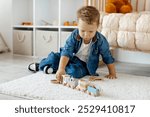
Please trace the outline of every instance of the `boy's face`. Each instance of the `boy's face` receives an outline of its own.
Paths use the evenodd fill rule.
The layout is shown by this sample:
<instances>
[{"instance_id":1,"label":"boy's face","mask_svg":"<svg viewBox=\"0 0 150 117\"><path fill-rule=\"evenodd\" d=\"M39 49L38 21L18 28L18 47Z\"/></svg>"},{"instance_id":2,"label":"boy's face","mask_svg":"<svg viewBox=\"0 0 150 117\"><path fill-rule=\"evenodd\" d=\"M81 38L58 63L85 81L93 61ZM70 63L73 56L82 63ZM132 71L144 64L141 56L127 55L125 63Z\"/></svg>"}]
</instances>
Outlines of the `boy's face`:
<instances>
[{"instance_id":1,"label":"boy's face","mask_svg":"<svg viewBox=\"0 0 150 117\"><path fill-rule=\"evenodd\" d=\"M79 18L78 23L79 35L83 38L84 42L85 43L89 43L93 37L94 37L97 30L98 26L96 22L94 22L91 24L87 24L87 23L80 19Z\"/></svg>"}]
</instances>

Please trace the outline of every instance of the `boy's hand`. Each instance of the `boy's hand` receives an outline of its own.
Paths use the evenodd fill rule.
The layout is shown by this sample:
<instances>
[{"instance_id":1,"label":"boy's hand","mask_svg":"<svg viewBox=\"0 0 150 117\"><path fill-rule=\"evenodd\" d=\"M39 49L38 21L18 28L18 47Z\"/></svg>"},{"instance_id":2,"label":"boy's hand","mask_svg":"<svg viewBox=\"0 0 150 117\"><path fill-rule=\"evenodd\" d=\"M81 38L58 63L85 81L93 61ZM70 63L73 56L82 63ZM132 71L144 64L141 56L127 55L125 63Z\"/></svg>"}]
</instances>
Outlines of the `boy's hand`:
<instances>
[{"instance_id":1,"label":"boy's hand","mask_svg":"<svg viewBox=\"0 0 150 117\"><path fill-rule=\"evenodd\" d=\"M113 63L111 64L107 64L108 69L109 71L109 75L104 76L110 79L116 79L117 78L114 64Z\"/></svg>"},{"instance_id":2,"label":"boy's hand","mask_svg":"<svg viewBox=\"0 0 150 117\"><path fill-rule=\"evenodd\" d=\"M114 74L108 74L110 75L106 75L105 77L111 79L116 79L118 77Z\"/></svg>"},{"instance_id":3,"label":"boy's hand","mask_svg":"<svg viewBox=\"0 0 150 117\"><path fill-rule=\"evenodd\" d=\"M62 83L63 79L62 80L62 75L66 74L65 73L65 70L63 69L59 69L56 73L56 78L58 82Z\"/></svg>"}]
</instances>

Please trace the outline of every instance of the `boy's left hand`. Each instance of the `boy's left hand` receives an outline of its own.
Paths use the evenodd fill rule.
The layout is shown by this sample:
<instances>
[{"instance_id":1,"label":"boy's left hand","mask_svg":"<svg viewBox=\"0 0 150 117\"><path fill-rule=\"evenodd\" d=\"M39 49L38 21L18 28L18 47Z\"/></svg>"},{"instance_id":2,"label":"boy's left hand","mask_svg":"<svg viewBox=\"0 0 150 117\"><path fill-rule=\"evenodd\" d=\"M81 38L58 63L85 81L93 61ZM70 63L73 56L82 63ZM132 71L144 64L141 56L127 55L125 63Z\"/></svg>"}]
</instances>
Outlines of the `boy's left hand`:
<instances>
[{"instance_id":1,"label":"boy's left hand","mask_svg":"<svg viewBox=\"0 0 150 117\"><path fill-rule=\"evenodd\" d=\"M109 74L104 77L111 79L116 79L118 77L114 74Z\"/></svg>"},{"instance_id":2,"label":"boy's left hand","mask_svg":"<svg viewBox=\"0 0 150 117\"><path fill-rule=\"evenodd\" d=\"M109 74L104 77L106 77L110 79L116 79L117 78L114 64L113 63L111 64L107 64L108 70L109 70Z\"/></svg>"}]
</instances>

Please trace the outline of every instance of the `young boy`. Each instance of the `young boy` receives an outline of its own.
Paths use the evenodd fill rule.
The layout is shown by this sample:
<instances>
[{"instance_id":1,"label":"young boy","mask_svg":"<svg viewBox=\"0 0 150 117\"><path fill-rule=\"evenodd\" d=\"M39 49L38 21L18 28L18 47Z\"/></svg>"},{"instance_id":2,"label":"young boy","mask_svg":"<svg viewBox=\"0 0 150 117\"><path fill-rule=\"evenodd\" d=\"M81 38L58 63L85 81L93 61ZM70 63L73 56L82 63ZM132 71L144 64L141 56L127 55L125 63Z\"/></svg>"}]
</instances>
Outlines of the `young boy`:
<instances>
[{"instance_id":1,"label":"young boy","mask_svg":"<svg viewBox=\"0 0 150 117\"><path fill-rule=\"evenodd\" d=\"M97 32L97 31L99 24L99 20L100 16L99 12L95 7L89 6L84 6L77 11L78 25L78 29L75 29L72 33L68 38L64 47L64 48L61 49L60 53L55 53L51 52L48 57L44 59L38 64L35 66L41 70L45 71L47 73L49 72L56 73L56 77L58 81L61 81L62 77L62 75L67 74L71 75L75 78L81 78L87 75L97 76L96 70L97 70L99 62L99 56L101 55L104 62L107 65L109 73L106 77L112 79L116 78L116 73L114 65L114 59L111 54L109 49L109 45L106 39L101 33ZM29 66L30 70L31 69L30 67L32 66Z\"/></svg>"}]
</instances>

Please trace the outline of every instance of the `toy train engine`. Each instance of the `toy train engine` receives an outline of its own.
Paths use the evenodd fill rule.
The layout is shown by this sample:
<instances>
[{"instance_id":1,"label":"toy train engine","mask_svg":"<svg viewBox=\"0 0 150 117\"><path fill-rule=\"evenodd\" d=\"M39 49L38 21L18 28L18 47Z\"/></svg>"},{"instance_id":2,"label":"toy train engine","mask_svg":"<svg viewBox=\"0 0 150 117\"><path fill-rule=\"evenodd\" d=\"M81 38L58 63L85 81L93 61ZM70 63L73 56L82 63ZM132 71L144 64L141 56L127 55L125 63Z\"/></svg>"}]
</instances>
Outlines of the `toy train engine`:
<instances>
[{"instance_id":1,"label":"toy train engine","mask_svg":"<svg viewBox=\"0 0 150 117\"><path fill-rule=\"evenodd\" d=\"M72 77L71 77L66 86L70 87L74 89L78 84L78 79L76 79Z\"/></svg>"}]
</instances>

